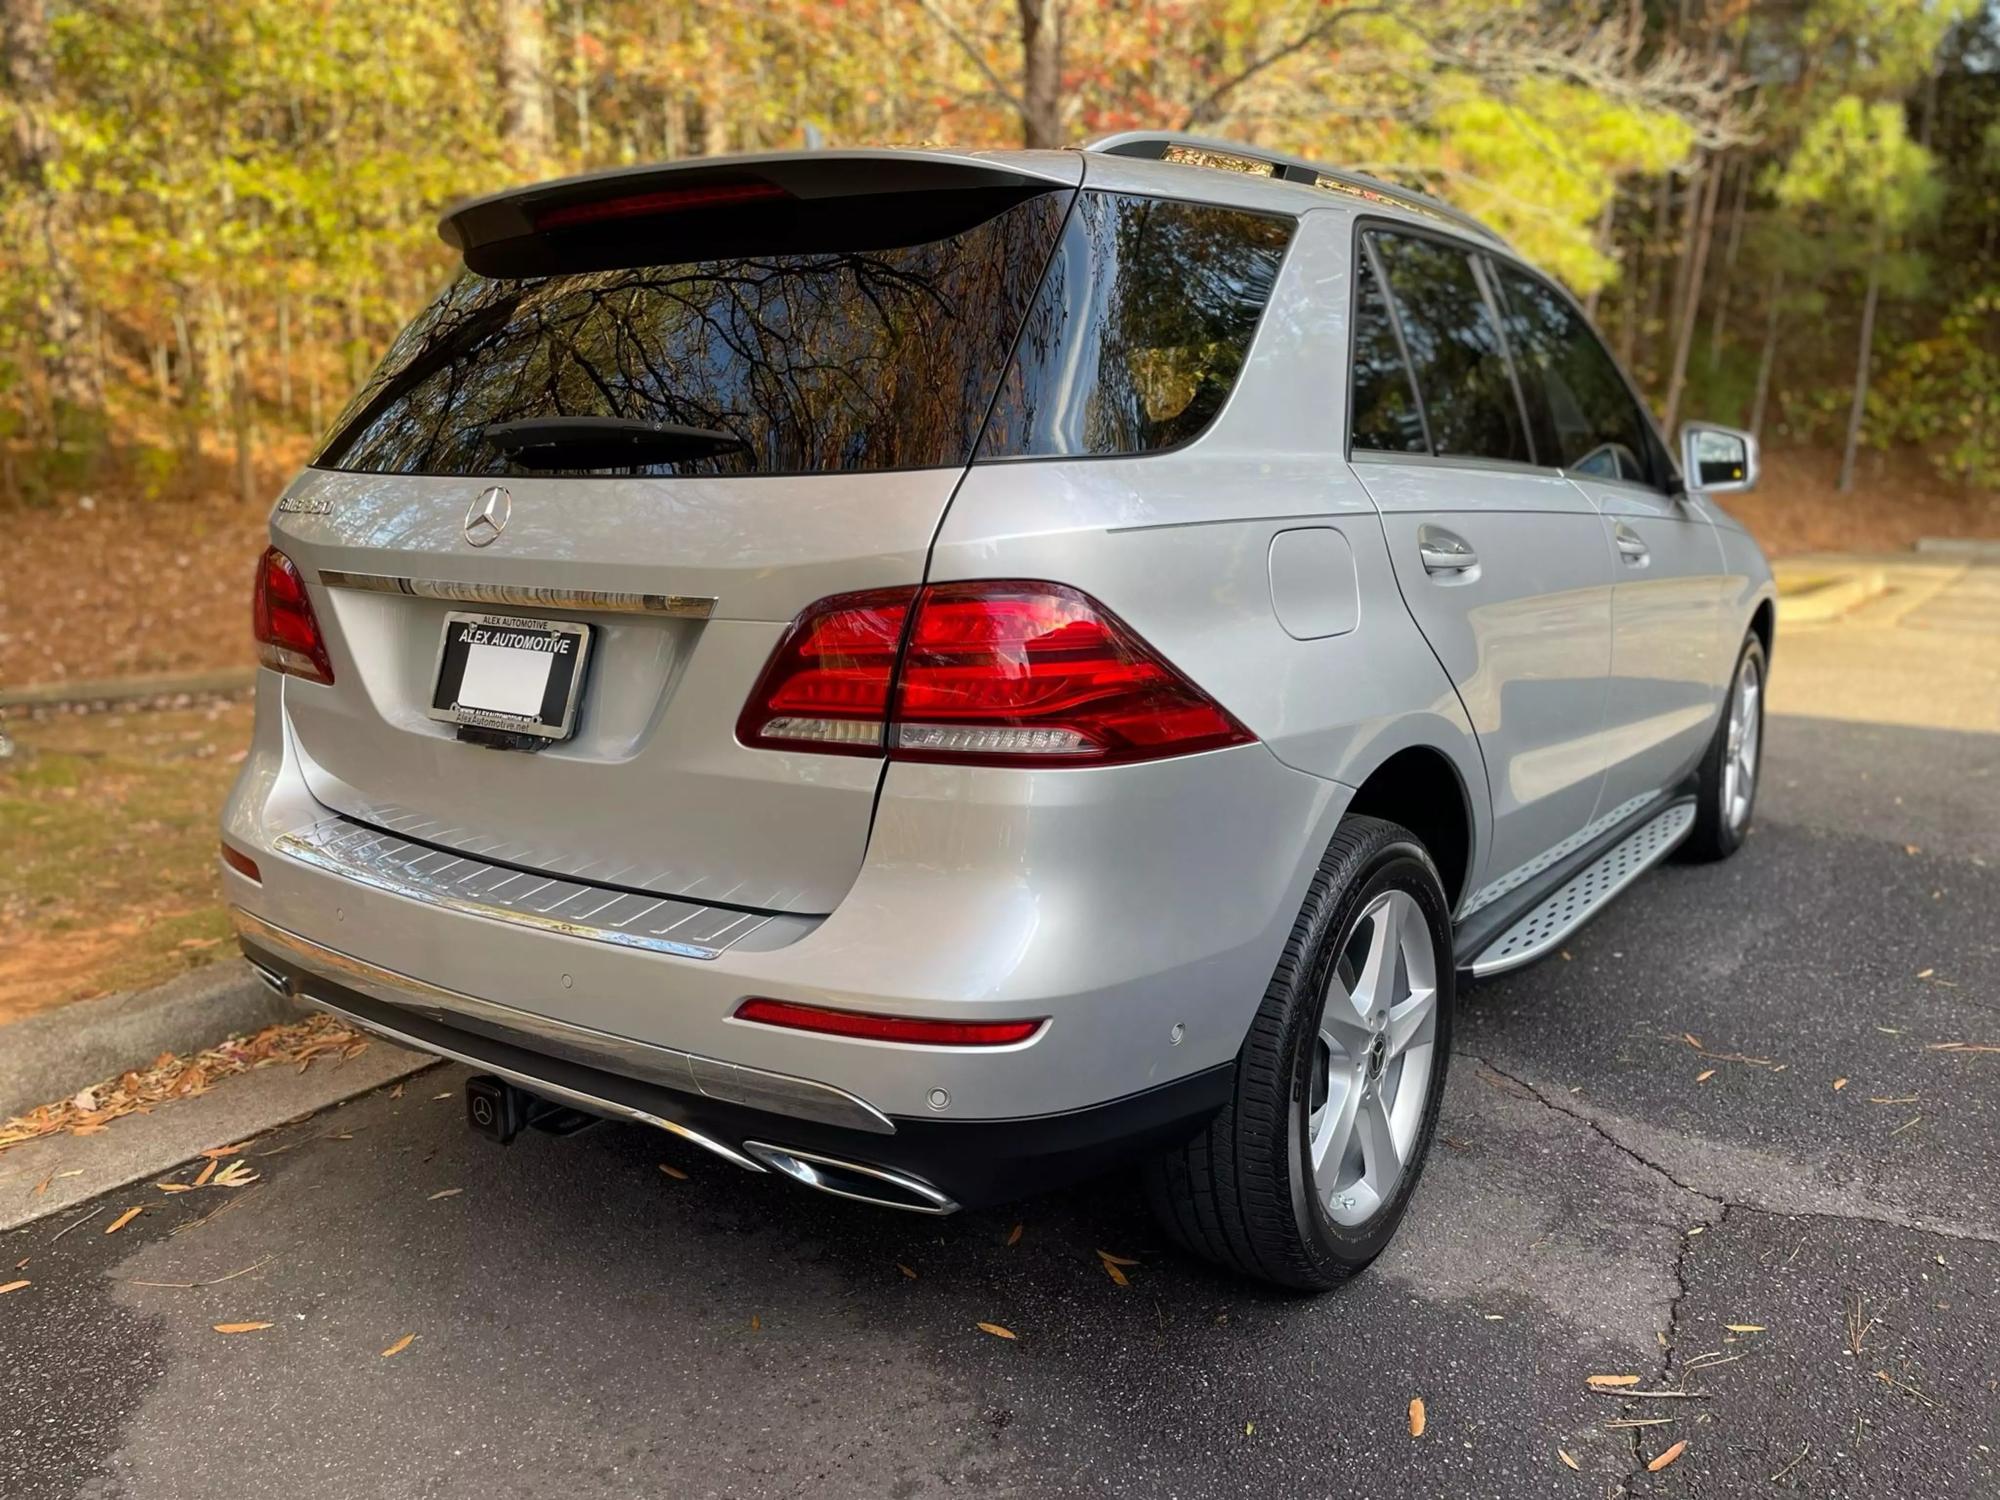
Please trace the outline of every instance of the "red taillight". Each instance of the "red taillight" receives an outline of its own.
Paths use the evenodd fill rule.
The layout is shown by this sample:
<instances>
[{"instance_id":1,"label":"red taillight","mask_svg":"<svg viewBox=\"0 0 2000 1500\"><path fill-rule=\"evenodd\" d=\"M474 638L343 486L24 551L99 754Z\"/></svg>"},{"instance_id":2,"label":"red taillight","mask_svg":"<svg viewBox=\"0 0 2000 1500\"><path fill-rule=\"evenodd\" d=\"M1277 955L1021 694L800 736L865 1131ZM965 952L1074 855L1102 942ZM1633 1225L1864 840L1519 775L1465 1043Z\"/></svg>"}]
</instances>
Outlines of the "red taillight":
<instances>
[{"instance_id":1,"label":"red taillight","mask_svg":"<svg viewBox=\"0 0 2000 1500\"><path fill-rule=\"evenodd\" d=\"M774 184L763 182L713 183L595 200L552 208L534 215L534 228L539 231L634 217L646 217L695 209L789 198L790 194Z\"/></svg>"},{"instance_id":2,"label":"red taillight","mask_svg":"<svg viewBox=\"0 0 2000 1500\"><path fill-rule=\"evenodd\" d=\"M221 857L226 864L251 880L261 883L261 876L259 868L255 861L248 855L224 842L220 846Z\"/></svg>"},{"instance_id":3,"label":"red taillight","mask_svg":"<svg viewBox=\"0 0 2000 1500\"><path fill-rule=\"evenodd\" d=\"M1093 600L1075 589L1050 583L981 581L833 597L803 613L774 655L738 726L745 744L873 754L971 764L1110 764L1152 759L1250 742L1251 733Z\"/></svg>"},{"instance_id":4,"label":"red taillight","mask_svg":"<svg viewBox=\"0 0 2000 1500\"><path fill-rule=\"evenodd\" d=\"M1043 1026L1046 1018L991 1021L950 1021L874 1014L767 999L745 999L735 1013L737 1019L814 1033L897 1043L952 1046L1003 1046L1027 1040Z\"/></svg>"},{"instance_id":5,"label":"red taillight","mask_svg":"<svg viewBox=\"0 0 2000 1500\"><path fill-rule=\"evenodd\" d=\"M289 558L275 547L266 550L259 566L253 605L253 632L259 646L259 662L273 670L329 685L335 680L324 639L302 576Z\"/></svg>"}]
</instances>

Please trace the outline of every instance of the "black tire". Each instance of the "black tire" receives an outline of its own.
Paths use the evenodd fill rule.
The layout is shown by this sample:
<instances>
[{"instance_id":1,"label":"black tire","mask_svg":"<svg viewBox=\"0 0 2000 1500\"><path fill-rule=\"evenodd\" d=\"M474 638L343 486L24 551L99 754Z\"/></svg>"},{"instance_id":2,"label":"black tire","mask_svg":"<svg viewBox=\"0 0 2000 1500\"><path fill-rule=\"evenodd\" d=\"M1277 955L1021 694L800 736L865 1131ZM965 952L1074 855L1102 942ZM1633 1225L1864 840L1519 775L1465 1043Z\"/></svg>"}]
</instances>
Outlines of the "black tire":
<instances>
[{"instance_id":1,"label":"black tire","mask_svg":"<svg viewBox=\"0 0 2000 1500\"><path fill-rule=\"evenodd\" d=\"M1448 904L1435 866L1422 844L1406 828L1380 819L1355 815L1343 821L1322 860L1238 1058L1232 1099L1195 1138L1148 1161L1144 1175L1149 1204L1166 1233L1188 1252L1245 1275L1288 1288L1316 1291L1332 1288L1366 1267L1385 1248L1402 1217L1429 1151L1442 1098L1456 992ZM1352 1228L1334 1222L1312 1187L1305 1140L1321 1005L1328 981L1370 903L1391 888L1409 892L1423 916L1435 954L1436 1012L1430 1075L1416 1130L1398 1184L1368 1219Z\"/></svg>"},{"instance_id":2,"label":"black tire","mask_svg":"<svg viewBox=\"0 0 2000 1500\"><path fill-rule=\"evenodd\" d=\"M1676 852L1678 858L1691 862L1711 862L1731 856L1742 844L1753 822L1755 795L1761 781L1763 686L1768 680L1765 651L1755 631L1746 634L1712 740L1699 766L1696 817L1692 830ZM1758 690L1756 702L1757 730L1753 751L1748 804L1738 819L1732 820L1727 805L1726 764L1730 755L1731 710L1741 690L1746 671L1755 671Z\"/></svg>"}]
</instances>

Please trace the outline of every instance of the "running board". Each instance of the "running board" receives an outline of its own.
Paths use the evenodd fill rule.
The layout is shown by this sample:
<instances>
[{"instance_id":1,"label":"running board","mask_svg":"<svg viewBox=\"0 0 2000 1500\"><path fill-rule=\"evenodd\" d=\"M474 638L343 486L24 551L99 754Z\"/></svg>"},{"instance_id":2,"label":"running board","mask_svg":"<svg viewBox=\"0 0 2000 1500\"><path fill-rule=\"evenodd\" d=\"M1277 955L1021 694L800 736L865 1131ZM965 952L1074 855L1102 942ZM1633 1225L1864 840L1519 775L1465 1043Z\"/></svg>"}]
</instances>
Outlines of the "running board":
<instances>
[{"instance_id":1,"label":"running board","mask_svg":"<svg viewBox=\"0 0 2000 1500\"><path fill-rule=\"evenodd\" d=\"M1691 830L1695 817L1695 802L1689 798L1668 807L1590 863L1493 940L1464 970L1478 978L1520 967L1547 953L1591 918L1630 883L1672 851Z\"/></svg>"}]
</instances>

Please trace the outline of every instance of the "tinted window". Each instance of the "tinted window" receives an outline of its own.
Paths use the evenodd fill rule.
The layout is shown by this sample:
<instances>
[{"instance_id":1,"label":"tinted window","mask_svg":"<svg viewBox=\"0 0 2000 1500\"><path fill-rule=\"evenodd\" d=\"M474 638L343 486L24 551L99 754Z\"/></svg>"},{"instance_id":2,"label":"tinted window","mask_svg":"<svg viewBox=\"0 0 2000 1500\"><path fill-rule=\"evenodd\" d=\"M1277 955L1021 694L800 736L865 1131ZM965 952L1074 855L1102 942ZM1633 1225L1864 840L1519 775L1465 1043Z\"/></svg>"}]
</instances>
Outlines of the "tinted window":
<instances>
[{"instance_id":1,"label":"tinted window","mask_svg":"<svg viewBox=\"0 0 2000 1500\"><path fill-rule=\"evenodd\" d=\"M1241 369L1296 221L1195 203L1088 192L1080 197L1023 331L1016 360L1003 383L979 453L981 457L1135 454L1170 447L1200 434L1220 409Z\"/></svg>"},{"instance_id":2,"label":"tinted window","mask_svg":"<svg viewBox=\"0 0 2000 1500\"><path fill-rule=\"evenodd\" d=\"M1536 446L1544 461L1582 475L1647 483L1652 479L1647 459L1652 447L1647 426L1614 361L1582 317L1562 294L1541 280L1510 267L1498 266L1496 270L1504 302L1506 329L1535 429Z\"/></svg>"},{"instance_id":3,"label":"tinted window","mask_svg":"<svg viewBox=\"0 0 2000 1500\"><path fill-rule=\"evenodd\" d=\"M797 251L520 278L490 278L466 271L406 330L340 420L316 464L369 472L492 475L520 472L484 435L489 424L561 417L617 418L714 430L740 441L727 451L616 466L620 474L802 473L958 465L966 461L1061 224L1069 193L1031 197L964 231L904 248Z\"/></svg>"},{"instance_id":4,"label":"tinted window","mask_svg":"<svg viewBox=\"0 0 2000 1500\"><path fill-rule=\"evenodd\" d=\"M1533 456L1494 319L1465 250L1434 239L1381 234L1370 236L1382 258L1428 419L1434 451L1440 455L1533 462Z\"/></svg>"},{"instance_id":5,"label":"tinted window","mask_svg":"<svg viewBox=\"0 0 2000 1500\"><path fill-rule=\"evenodd\" d=\"M1353 344L1351 436L1353 448L1381 451L1426 452L1428 448L1422 413L1372 256L1363 253L1357 258L1355 324Z\"/></svg>"}]
</instances>

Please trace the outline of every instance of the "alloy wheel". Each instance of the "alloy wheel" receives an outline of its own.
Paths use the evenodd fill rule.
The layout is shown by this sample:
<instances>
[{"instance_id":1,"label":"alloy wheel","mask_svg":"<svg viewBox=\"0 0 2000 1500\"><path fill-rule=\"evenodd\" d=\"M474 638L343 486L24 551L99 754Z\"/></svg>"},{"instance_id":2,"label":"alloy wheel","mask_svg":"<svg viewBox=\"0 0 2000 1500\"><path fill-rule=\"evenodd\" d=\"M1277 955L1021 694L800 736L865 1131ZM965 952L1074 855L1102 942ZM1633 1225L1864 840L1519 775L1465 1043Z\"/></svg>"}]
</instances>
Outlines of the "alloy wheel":
<instances>
[{"instance_id":1,"label":"alloy wheel","mask_svg":"<svg viewBox=\"0 0 2000 1500\"><path fill-rule=\"evenodd\" d=\"M1351 1228L1363 1224L1391 1200L1411 1160L1424 1112L1434 1063L1437 1014L1437 959L1429 924L1413 896L1399 889L1379 894L1358 917L1331 975L1322 1003L1303 1100L1307 1159L1316 1198L1333 1222Z\"/></svg>"},{"instance_id":2,"label":"alloy wheel","mask_svg":"<svg viewBox=\"0 0 2000 1500\"><path fill-rule=\"evenodd\" d=\"M1747 823L1754 798L1761 730L1761 671L1754 653L1744 658L1731 699L1722 777L1721 810L1731 833L1739 833Z\"/></svg>"}]
</instances>

